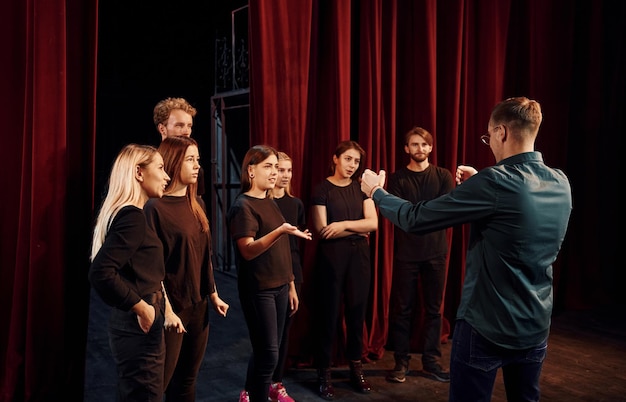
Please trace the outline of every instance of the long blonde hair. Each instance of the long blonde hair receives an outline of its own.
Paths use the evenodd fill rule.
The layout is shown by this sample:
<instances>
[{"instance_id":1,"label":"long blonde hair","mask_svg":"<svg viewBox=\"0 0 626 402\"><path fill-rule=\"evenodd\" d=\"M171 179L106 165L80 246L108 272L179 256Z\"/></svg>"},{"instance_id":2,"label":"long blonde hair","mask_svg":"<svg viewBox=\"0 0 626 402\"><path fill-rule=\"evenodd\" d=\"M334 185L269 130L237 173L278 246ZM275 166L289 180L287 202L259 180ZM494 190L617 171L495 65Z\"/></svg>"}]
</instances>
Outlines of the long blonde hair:
<instances>
[{"instance_id":1,"label":"long blonde hair","mask_svg":"<svg viewBox=\"0 0 626 402\"><path fill-rule=\"evenodd\" d=\"M135 205L139 204L143 194L140 184L135 178L135 174L138 166L143 168L150 164L157 153L157 148L148 145L128 144L118 154L113 164L108 182L107 194L102 203L94 228L90 260L93 260L103 244L111 224L117 214L122 207L129 205Z\"/></svg>"},{"instance_id":2,"label":"long blonde hair","mask_svg":"<svg viewBox=\"0 0 626 402\"><path fill-rule=\"evenodd\" d=\"M292 160L285 152L279 151L278 154L278 161L288 161L292 162L292 166L293 166L293 162ZM291 180L288 185L285 188L285 194L290 197L293 197L291 190Z\"/></svg>"}]
</instances>

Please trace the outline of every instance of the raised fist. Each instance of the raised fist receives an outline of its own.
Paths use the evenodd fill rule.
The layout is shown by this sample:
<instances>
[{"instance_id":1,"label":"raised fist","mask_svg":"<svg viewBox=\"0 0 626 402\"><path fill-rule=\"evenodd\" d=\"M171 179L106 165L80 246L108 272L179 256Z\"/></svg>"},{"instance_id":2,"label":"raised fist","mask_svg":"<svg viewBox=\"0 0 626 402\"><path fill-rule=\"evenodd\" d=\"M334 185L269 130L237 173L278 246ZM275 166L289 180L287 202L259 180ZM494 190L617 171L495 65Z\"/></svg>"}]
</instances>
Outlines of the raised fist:
<instances>
[{"instance_id":1,"label":"raised fist","mask_svg":"<svg viewBox=\"0 0 626 402\"><path fill-rule=\"evenodd\" d=\"M361 186L361 190L369 197L371 197L374 190L378 187L384 187L385 182L386 178L386 172L382 169L379 174L374 173L371 169L366 169L362 175Z\"/></svg>"}]
</instances>

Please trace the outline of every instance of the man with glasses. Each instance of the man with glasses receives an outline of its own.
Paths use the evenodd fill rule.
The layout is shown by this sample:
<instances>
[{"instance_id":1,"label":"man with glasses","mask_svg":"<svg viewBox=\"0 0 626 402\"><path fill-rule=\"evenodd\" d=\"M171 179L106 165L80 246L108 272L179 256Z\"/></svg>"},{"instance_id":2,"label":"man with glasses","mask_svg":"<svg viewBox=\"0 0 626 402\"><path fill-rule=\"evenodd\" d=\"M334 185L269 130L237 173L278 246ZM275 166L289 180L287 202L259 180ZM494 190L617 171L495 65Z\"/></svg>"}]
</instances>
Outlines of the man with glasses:
<instances>
[{"instance_id":1,"label":"man with glasses","mask_svg":"<svg viewBox=\"0 0 626 402\"><path fill-rule=\"evenodd\" d=\"M571 186L563 171L545 166L541 153L533 149L542 119L541 107L538 102L524 97L508 98L497 104L492 111L488 124L488 132L480 139L490 147L497 164L479 171L467 166L460 166L456 173L458 186L449 193L433 200L413 203L392 195L383 189L385 174L366 170L362 177L361 190L372 197L381 214L405 231L421 234L461 224L471 223L462 296L457 313L451 353L449 401L490 401L497 372L501 367L508 401L536 401L540 399L539 379L546 352L553 302L552 268L565 236L572 207Z\"/></svg>"}]
</instances>

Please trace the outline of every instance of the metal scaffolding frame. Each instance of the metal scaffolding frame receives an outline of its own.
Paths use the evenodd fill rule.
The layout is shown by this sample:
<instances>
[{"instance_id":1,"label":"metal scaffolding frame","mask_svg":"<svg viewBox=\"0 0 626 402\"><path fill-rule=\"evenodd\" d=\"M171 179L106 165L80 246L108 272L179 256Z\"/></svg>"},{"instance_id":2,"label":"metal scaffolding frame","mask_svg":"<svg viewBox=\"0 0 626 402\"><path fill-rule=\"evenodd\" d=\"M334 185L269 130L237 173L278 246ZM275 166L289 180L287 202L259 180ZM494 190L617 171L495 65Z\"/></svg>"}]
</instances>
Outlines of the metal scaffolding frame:
<instances>
[{"instance_id":1,"label":"metal scaffolding frame","mask_svg":"<svg viewBox=\"0 0 626 402\"><path fill-rule=\"evenodd\" d=\"M227 212L240 190L241 161L249 146L250 140L249 117L249 73L247 23L248 15L248 5L231 11L231 27L230 38L216 34L215 45L215 95L211 97L212 118L211 133L211 175L210 196L213 248L215 269L223 271L235 271L234 249L228 230L226 219Z\"/></svg>"}]
</instances>

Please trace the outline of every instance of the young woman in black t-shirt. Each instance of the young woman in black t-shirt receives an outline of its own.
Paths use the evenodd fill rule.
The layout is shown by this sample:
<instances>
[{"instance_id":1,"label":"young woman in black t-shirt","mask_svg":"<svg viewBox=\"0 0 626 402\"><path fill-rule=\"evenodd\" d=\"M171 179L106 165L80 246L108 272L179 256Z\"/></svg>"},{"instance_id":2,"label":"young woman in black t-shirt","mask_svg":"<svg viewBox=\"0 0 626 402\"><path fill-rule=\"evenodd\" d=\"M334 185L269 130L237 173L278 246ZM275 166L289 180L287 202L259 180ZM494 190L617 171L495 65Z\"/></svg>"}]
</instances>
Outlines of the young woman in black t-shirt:
<instances>
[{"instance_id":1,"label":"young woman in black t-shirt","mask_svg":"<svg viewBox=\"0 0 626 402\"><path fill-rule=\"evenodd\" d=\"M378 229L378 217L373 201L362 193L358 179L362 173L365 153L361 146L354 141L344 141L339 144L333 156L330 175L314 189L312 200L312 217L314 228L321 238L317 244L314 288L318 299L315 305L315 328L318 332L315 364L318 370L319 394L322 398L330 400L334 398L334 389L331 382L331 355L339 315L343 304L346 332L346 356L349 360L351 383L358 392L367 393L371 391L371 386L364 377L362 367L363 329L368 300L371 274L369 233Z\"/></svg>"},{"instance_id":2,"label":"young woman in black t-shirt","mask_svg":"<svg viewBox=\"0 0 626 402\"><path fill-rule=\"evenodd\" d=\"M247 325L252 346L252 355L249 361L245 388L240 394L240 402L267 402L272 376L278 363L279 353L279 344L287 316L296 312L299 304L298 296L295 288L289 240L289 234L301 237L308 240L312 238L308 230L302 231L286 221L276 203L269 196L269 192L276 184L278 164L278 155L276 150L269 146L258 145L251 148L244 157L241 172L241 191L228 212L227 218L232 238L235 243L239 297Z\"/></svg>"}]
</instances>

